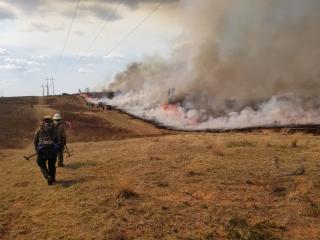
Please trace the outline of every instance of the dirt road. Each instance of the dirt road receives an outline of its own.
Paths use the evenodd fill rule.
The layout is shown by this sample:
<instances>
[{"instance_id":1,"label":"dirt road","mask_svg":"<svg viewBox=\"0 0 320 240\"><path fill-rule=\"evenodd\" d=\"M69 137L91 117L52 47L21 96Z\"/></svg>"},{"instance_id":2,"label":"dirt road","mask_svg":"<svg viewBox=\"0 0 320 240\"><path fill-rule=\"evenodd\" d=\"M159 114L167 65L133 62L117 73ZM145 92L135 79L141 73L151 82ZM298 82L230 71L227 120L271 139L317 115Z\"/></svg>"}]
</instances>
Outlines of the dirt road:
<instances>
[{"instance_id":1,"label":"dirt road","mask_svg":"<svg viewBox=\"0 0 320 240\"><path fill-rule=\"evenodd\" d=\"M64 97L0 99L0 180L0 239L254 239L305 239L316 240L320 239L320 164L319 160L320 138L313 135L266 132L216 134L200 133L173 133L162 130L118 112L105 112L88 110L82 101L73 95ZM50 187L46 185L34 160L26 161L22 158L23 154L32 152L31 139L42 115L54 113L59 110L66 119L72 123L69 147L73 154L72 158L66 159L66 167L57 169L57 184ZM271 163L274 156L278 156L282 168L289 172L298 167L300 158L306 158L305 166L306 172L303 176L286 176Z\"/></svg>"}]
</instances>

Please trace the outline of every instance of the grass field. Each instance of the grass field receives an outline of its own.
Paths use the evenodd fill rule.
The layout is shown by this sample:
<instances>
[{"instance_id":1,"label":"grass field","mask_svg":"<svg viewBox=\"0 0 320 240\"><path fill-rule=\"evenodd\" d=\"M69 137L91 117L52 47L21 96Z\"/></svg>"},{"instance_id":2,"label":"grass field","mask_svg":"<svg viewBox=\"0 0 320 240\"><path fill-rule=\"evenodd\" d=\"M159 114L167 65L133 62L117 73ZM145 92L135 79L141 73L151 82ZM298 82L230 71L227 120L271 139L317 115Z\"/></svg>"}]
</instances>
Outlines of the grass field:
<instances>
[{"instance_id":1,"label":"grass field","mask_svg":"<svg viewBox=\"0 0 320 240\"><path fill-rule=\"evenodd\" d=\"M221 134L199 133L180 133L157 129L151 125L114 111L104 112L90 111L80 99L73 97L0 99L0 144L0 239L189 239L274 240L279 239L320 240L320 137L302 133L290 134L284 130L279 132L263 131L248 133L225 133ZM73 156L66 159L66 167L57 169L57 184L49 187L42 177L35 160L25 161L23 155L32 152L32 134L37 126L42 115L53 113L60 110L67 120L72 122L69 147ZM305 159L305 174L298 176L286 176L286 172L294 171L302 158ZM283 172L275 167L272 161L273 157L278 157Z\"/></svg>"}]
</instances>

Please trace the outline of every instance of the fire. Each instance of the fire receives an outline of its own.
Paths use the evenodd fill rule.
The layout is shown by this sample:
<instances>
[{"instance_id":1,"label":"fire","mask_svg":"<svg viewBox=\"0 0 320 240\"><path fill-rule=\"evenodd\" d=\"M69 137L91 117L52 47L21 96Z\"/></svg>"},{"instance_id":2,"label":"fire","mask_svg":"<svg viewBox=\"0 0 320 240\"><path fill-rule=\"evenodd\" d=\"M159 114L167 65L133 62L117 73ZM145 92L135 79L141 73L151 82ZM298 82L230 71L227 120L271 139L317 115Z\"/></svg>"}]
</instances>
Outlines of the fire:
<instances>
[{"instance_id":1,"label":"fire","mask_svg":"<svg viewBox=\"0 0 320 240\"><path fill-rule=\"evenodd\" d=\"M184 112L182 108L179 108L179 106L175 104L173 104L165 103L161 105L161 108L171 117L177 118L175 119L184 121L187 126L197 126L199 123L199 119L196 117L189 117L186 112Z\"/></svg>"},{"instance_id":2,"label":"fire","mask_svg":"<svg viewBox=\"0 0 320 240\"><path fill-rule=\"evenodd\" d=\"M166 111L170 111L173 112L178 113L178 106L174 104L171 104L166 103L162 104L162 109Z\"/></svg>"}]
</instances>

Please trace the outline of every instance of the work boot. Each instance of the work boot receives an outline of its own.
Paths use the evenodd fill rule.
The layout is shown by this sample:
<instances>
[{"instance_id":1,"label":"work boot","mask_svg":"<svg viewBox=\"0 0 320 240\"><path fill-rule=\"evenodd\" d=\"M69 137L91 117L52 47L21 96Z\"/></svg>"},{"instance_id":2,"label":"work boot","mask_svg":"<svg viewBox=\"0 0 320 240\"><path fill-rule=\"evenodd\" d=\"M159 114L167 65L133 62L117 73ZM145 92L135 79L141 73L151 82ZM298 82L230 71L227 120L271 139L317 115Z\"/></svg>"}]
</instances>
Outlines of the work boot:
<instances>
[{"instance_id":1,"label":"work boot","mask_svg":"<svg viewBox=\"0 0 320 240\"><path fill-rule=\"evenodd\" d=\"M48 176L47 181L48 185L52 185L54 181L54 179L50 176Z\"/></svg>"}]
</instances>

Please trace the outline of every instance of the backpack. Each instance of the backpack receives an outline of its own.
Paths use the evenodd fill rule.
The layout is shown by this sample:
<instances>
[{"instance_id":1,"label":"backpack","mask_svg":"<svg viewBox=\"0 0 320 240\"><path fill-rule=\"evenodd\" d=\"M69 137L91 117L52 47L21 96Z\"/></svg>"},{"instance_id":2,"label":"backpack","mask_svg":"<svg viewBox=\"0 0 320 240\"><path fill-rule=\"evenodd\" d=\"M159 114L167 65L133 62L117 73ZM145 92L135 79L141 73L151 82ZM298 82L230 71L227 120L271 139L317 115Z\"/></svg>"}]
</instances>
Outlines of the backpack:
<instances>
[{"instance_id":1,"label":"backpack","mask_svg":"<svg viewBox=\"0 0 320 240\"><path fill-rule=\"evenodd\" d=\"M55 143L56 135L53 123L43 122L41 128L40 127L39 138L39 145L46 145L44 146L52 145Z\"/></svg>"}]
</instances>

